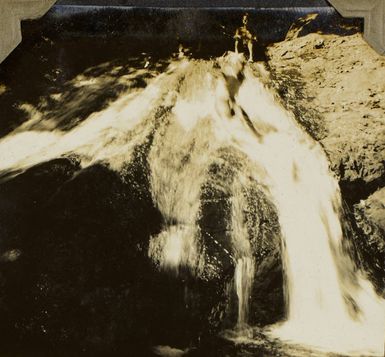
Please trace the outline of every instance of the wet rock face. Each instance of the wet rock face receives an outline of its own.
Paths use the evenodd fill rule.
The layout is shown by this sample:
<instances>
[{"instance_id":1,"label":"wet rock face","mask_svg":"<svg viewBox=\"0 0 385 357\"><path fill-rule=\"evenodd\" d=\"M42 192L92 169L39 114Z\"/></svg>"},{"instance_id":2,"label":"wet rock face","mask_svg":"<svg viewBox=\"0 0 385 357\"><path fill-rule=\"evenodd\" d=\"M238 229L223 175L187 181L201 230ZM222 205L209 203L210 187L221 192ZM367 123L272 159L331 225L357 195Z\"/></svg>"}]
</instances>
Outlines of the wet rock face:
<instances>
[{"instance_id":1,"label":"wet rock face","mask_svg":"<svg viewBox=\"0 0 385 357\"><path fill-rule=\"evenodd\" d=\"M384 275L385 267L385 189L384 188L377 191L365 200L362 201L354 206L354 215L358 226L363 234L360 240L357 242L360 246L364 258L364 263L372 276L372 280L376 281L376 286L380 292L384 290L385 284L385 277Z\"/></svg>"},{"instance_id":2,"label":"wet rock face","mask_svg":"<svg viewBox=\"0 0 385 357\"><path fill-rule=\"evenodd\" d=\"M118 348L124 343L135 341L139 344L147 338L146 325L137 324L141 320L148 320L153 297L144 293L151 285L153 278L147 256L148 237L159 228L160 216L153 206L145 184L138 189L125 183L118 175L98 164L80 172L78 166L65 159L44 164L2 184L0 189L1 201L9 205L1 212L2 224L2 246L6 247L1 264L2 288L1 308L3 316L1 327L11 346L21 341L23 347L32 353L52 350L95 353ZM133 169L126 179L145 179L141 173Z\"/></svg>"},{"instance_id":3,"label":"wet rock face","mask_svg":"<svg viewBox=\"0 0 385 357\"><path fill-rule=\"evenodd\" d=\"M102 165L95 165L83 170L68 160L56 160L31 169L14 179L2 183L0 187L1 200L6 206L1 210L2 248L3 253L0 268L2 285L0 306L3 317L0 323L3 339L2 351L9 349L13 353L21 346L31 355L69 355L110 355L119 354L119 350L134 346L139 351L146 348L150 340L162 337L163 330L180 337L183 333L175 330L174 314L181 319L178 309L184 306L183 296L185 288L181 282L174 284L174 279L155 270L147 255L149 236L158 233L161 225L161 216L152 203L145 170L138 157L126 170L123 178ZM180 331L187 322L178 320Z\"/></svg>"},{"instance_id":4,"label":"wet rock face","mask_svg":"<svg viewBox=\"0 0 385 357\"><path fill-rule=\"evenodd\" d=\"M133 347L135 351L148 351L148 346L167 344L183 348L226 327L232 328L236 322L237 301L234 291L234 262L231 257L234 253L230 224L232 193L227 189L243 168L226 153L221 165L210 167L210 179L202 190L202 203L200 223L201 235L200 242L206 258L207 275L197 276L188 269L181 268L177 273L159 270L148 256L148 245L151 236L159 234L164 223L160 213L153 204L148 179L149 175L145 157L147 148L139 148L133 161L120 175L99 164L82 170L75 159L57 159L34 167L15 177L10 176L0 183L1 252L0 265L1 290L0 299L0 331L3 337L2 351L15 351L15 346L20 346L31 355L54 354L113 355ZM250 298L251 323L268 323L278 320L283 312L282 274L278 220L274 208L258 186L250 181L242 190L245 200L244 219L256 264L257 275Z\"/></svg>"},{"instance_id":5,"label":"wet rock face","mask_svg":"<svg viewBox=\"0 0 385 357\"><path fill-rule=\"evenodd\" d=\"M219 281L226 281L226 303L222 317L218 322L224 327L231 328L235 326L237 319L238 300L235 294L234 275L237 256L237 245L234 241L235 235L240 233L232 222L233 206L237 204L235 200L241 200L243 218L240 222L250 243L251 252L255 265L255 272L251 293L249 297L250 313L248 320L251 325L272 323L280 320L284 313L283 278L281 259L281 242L280 229L276 210L256 181L248 178L238 193L236 183L240 175L247 175L248 170L245 164L245 158L231 150L224 149L219 154L220 158L209 169L209 178L202 190L202 198L201 217L199 222L205 253L206 265ZM234 197L237 193L242 197Z\"/></svg>"},{"instance_id":6,"label":"wet rock face","mask_svg":"<svg viewBox=\"0 0 385 357\"><path fill-rule=\"evenodd\" d=\"M245 225L248 233L252 248L256 269L253 282L251 295L249 300L250 306L250 312L249 323L252 325L267 325L281 320L284 316L285 307L283 290L284 286L283 278L281 245L282 243L278 218L276 210L274 206L255 181L244 189L244 193L246 200L246 204L244 208Z\"/></svg>"}]
</instances>

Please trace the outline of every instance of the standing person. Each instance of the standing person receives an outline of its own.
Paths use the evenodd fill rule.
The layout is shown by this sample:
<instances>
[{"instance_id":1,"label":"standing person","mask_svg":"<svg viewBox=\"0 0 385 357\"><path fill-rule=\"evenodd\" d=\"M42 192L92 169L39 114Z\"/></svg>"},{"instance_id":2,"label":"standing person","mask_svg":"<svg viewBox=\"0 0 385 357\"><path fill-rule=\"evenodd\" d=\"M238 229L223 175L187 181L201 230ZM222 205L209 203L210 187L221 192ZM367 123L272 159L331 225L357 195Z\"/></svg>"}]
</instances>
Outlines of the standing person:
<instances>
[{"instance_id":1,"label":"standing person","mask_svg":"<svg viewBox=\"0 0 385 357\"><path fill-rule=\"evenodd\" d=\"M253 41L257 41L257 36L253 35L248 29L247 27L248 21L248 13L246 13L243 17L242 21L243 25L237 29L234 36L235 42L235 52L238 53L239 51L239 41L241 41L243 46L248 48L249 54L249 62L253 62Z\"/></svg>"}]
</instances>

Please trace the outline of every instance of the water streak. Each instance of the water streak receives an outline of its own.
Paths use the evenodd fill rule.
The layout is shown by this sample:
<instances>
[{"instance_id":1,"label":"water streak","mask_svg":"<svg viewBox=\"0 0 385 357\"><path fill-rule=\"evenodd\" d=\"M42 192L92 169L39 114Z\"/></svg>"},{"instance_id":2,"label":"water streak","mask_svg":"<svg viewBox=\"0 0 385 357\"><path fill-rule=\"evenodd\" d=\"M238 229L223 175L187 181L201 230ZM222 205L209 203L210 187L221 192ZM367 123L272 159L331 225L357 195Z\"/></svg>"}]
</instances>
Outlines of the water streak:
<instances>
[{"instance_id":1,"label":"water streak","mask_svg":"<svg viewBox=\"0 0 385 357\"><path fill-rule=\"evenodd\" d=\"M241 332L248 328L249 303L254 276L255 268L254 260L250 242L249 239L249 233L245 224L244 210L247 205L244 189L247 184L247 179L241 173L234 181L232 189L231 223L232 237L236 258L235 275L235 282L236 292L238 299L238 314L237 327Z\"/></svg>"}]
</instances>

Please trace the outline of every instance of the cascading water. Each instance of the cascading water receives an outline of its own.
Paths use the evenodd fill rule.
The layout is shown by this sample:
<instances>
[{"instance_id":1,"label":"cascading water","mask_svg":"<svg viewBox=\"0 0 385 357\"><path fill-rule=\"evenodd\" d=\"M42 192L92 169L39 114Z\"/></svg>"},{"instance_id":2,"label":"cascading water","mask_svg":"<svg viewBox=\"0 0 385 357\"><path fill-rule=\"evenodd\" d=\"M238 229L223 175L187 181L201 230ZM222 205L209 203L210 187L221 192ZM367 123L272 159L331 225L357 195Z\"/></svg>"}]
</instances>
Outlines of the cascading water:
<instances>
[{"instance_id":1,"label":"cascading water","mask_svg":"<svg viewBox=\"0 0 385 357\"><path fill-rule=\"evenodd\" d=\"M19 172L38 163L62 156L78 156L84 168L96 162L105 162L114 170L122 170L125 163L130 162L134 149L146 142L150 145L148 161L153 199L164 218L163 232L151 238L148 255L163 268L176 270L181 266L190 267L197 275L204 269L205 257L200 245L198 221L200 213L200 194L204 183L207 179L209 166L220 159L219 151L223 148L229 148L243 155L242 162L246 173L235 177L231 187L231 218L229 222L233 248L230 254L235 264L234 283L238 300L238 327L248 324L249 301L255 272L255 264L242 210L244 205L242 189L246 180L256 181L276 207L284 241L283 257L287 282L288 300L287 321L270 328L268 333L281 339L339 353L363 355L382 355L384 348L385 309L383 300L376 295L370 283L359 273L352 279L353 266L341 250L342 231L339 219L340 197L337 181L329 171L327 159L320 146L309 138L263 83L266 75L262 67L254 64L246 64L242 55L230 54L215 61L194 61L185 59L172 63L165 73L156 75L146 87L126 94L69 131L52 130L52 122L46 129L34 126L41 116L36 117L0 141L0 169L2 173Z\"/></svg>"},{"instance_id":2,"label":"cascading water","mask_svg":"<svg viewBox=\"0 0 385 357\"><path fill-rule=\"evenodd\" d=\"M245 256L237 260L235 271L235 277L236 291L238 299L238 327L242 329L243 328L248 325L248 321L249 305L248 301L251 293L251 288L253 280L254 274L254 263L252 258Z\"/></svg>"},{"instance_id":3,"label":"cascading water","mask_svg":"<svg viewBox=\"0 0 385 357\"><path fill-rule=\"evenodd\" d=\"M266 170L267 178L265 183L277 208L284 241L284 257L288 286L288 318L286 322L272 330L272 334L286 340L299 342L336 352L361 355L366 353L379 355L383 354L384 324L384 301L377 296L369 282L358 275L356 282L347 278L353 269L341 250L342 231L339 219L340 204L340 193L336 179L330 173L326 156L320 147L304 134L291 117L275 103L273 98L260 84L249 81L240 89L239 103L251 118L259 118L274 126L275 130L265 137L257 144L252 144L245 139L241 144L245 152ZM252 103L251 96L258 99L259 104Z\"/></svg>"},{"instance_id":4,"label":"cascading water","mask_svg":"<svg viewBox=\"0 0 385 357\"><path fill-rule=\"evenodd\" d=\"M232 238L236 254L235 279L235 284L238 301L238 317L237 326L241 332L248 326L249 300L255 271L254 262L246 225L244 224L245 220L243 210L246 205L245 198L242 191L242 181L246 181L239 176L233 185L232 190L233 195L232 202L231 222L232 234Z\"/></svg>"}]
</instances>

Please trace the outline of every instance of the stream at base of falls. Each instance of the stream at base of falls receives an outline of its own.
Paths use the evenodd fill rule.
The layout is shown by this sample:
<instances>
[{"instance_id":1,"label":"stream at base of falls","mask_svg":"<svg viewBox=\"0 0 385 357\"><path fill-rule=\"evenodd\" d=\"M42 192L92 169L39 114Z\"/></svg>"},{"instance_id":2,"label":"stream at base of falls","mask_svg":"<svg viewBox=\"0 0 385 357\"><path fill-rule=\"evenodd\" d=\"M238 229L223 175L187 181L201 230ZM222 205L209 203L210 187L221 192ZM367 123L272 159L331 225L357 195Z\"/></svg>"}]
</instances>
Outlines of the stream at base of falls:
<instances>
[{"instance_id":1,"label":"stream at base of falls","mask_svg":"<svg viewBox=\"0 0 385 357\"><path fill-rule=\"evenodd\" d=\"M137 199L138 206L146 199L159 216L159 228L149 231L146 242L135 241L133 258L155 272L166 283L177 280L182 299L180 308L189 308L187 316L193 315L210 296L221 301L204 310L221 336L211 345L201 345L206 352L189 345L181 349L168 344L154 343L154 354L164 356L216 356L320 356L324 355L359 356L383 356L384 347L385 303L342 246L344 238L341 222L343 218L342 201L337 179L332 174L324 151L297 123L293 114L286 110L269 85L269 75L263 63L247 63L243 55L230 52L223 56L210 60L193 60L181 56L160 68L143 68L111 66L108 72L94 79L83 74L72 80L71 89L79 90L79 99L65 92L52 93L50 99L58 104L54 111L24 104L23 109L28 112L29 119L0 139L0 165L1 185L12 182L40 165L59 159L76 161L76 173L52 194L51 201L87 171L99 165L116 175L116 179L140 192L145 184L149 194ZM258 319L254 295L264 286L266 306L272 305L267 296L272 287L257 280L260 276L279 269L281 263L284 277L285 318L271 319L260 328L253 325ZM103 90L109 85L121 88L117 97L83 118L71 116L90 86L94 91ZM196 292L194 284L207 285L209 293ZM56 215L65 221L68 210ZM155 291L173 290L171 283L169 288L157 287ZM119 303L124 305L124 296L132 291L128 287ZM139 175L133 168L138 164L143 170ZM142 292L140 284L134 280L133 286ZM196 321L205 320L206 316L199 316ZM113 199L122 199L118 192ZM282 257L271 262L272 256Z\"/></svg>"}]
</instances>

